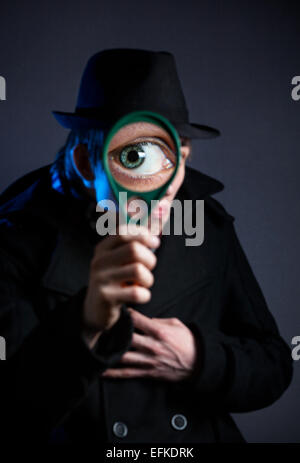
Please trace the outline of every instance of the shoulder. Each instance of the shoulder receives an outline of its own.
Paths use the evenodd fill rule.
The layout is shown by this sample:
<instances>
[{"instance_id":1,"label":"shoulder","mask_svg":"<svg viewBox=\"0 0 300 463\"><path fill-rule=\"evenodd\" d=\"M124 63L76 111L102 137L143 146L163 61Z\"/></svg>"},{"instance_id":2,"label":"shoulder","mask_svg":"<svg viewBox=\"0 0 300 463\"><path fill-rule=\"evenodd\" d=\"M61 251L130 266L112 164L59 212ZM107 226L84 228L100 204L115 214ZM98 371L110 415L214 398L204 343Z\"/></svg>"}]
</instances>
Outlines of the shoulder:
<instances>
[{"instance_id":1,"label":"shoulder","mask_svg":"<svg viewBox=\"0 0 300 463\"><path fill-rule=\"evenodd\" d=\"M55 187L53 175L51 171L52 164L49 164L26 174L15 181L5 190L0 195L0 220L10 221L16 225L22 225L33 229L37 229L41 226L46 226L50 228L61 227L67 220L66 213L75 200L71 195L60 191Z\"/></svg>"},{"instance_id":2,"label":"shoulder","mask_svg":"<svg viewBox=\"0 0 300 463\"><path fill-rule=\"evenodd\" d=\"M210 196L205 199L205 207L206 213L208 213L213 216L217 219L222 220L220 221L225 220L230 222L234 222L235 218L235 217L228 212L225 208L221 202Z\"/></svg>"},{"instance_id":3,"label":"shoulder","mask_svg":"<svg viewBox=\"0 0 300 463\"><path fill-rule=\"evenodd\" d=\"M71 241L82 240L85 235L89 240L89 225L86 219L86 212L89 199L80 200L76 198L68 191L61 192L56 187L50 164L25 175L9 186L0 196L0 251L2 256L10 258L17 265L21 264L28 273L31 268L39 269L47 263L52 253L60 240L66 239Z\"/></svg>"},{"instance_id":4,"label":"shoulder","mask_svg":"<svg viewBox=\"0 0 300 463\"><path fill-rule=\"evenodd\" d=\"M25 210L27 211L33 208L35 203L40 202L48 189L50 174L50 166L45 166L28 173L16 180L5 189L0 195L0 217L11 215Z\"/></svg>"},{"instance_id":5,"label":"shoulder","mask_svg":"<svg viewBox=\"0 0 300 463\"><path fill-rule=\"evenodd\" d=\"M0 251L3 257L9 259L16 264L25 268L32 270L41 259L46 258L48 247L49 252L54 239L53 227L51 223L52 209L56 209L51 193L50 166L44 166L21 177L11 184L0 196L0 234L1 238Z\"/></svg>"}]
</instances>

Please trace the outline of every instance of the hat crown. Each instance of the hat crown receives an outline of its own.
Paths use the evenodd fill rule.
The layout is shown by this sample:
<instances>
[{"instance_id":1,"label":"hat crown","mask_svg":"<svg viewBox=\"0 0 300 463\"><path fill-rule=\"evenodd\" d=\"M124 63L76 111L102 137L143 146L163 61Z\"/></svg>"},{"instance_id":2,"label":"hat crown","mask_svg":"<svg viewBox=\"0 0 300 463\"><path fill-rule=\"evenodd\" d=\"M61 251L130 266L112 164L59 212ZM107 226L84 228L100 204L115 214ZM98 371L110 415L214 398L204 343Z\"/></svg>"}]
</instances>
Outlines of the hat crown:
<instances>
[{"instance_id":1,"label":"hat crown","mask_svg":"<svg viewBox=\"0 0 300 463\"><path fill-rule=\"evenodd\" d=\"M124 48L116 48L101 51L93 55L88 61L83 73L79 89L76 108L74 113L53 111L54 117L66 128L77 130L95 128L108 129L121 117L131 112L140 110L156 112L168 119L175 127L181 136L192 138L212 138L219 135L219 131L211 127L189 122L188 111L178 74L174 57L171 52Z\"/></svg>"},{"instance_id":2,"label":"hat crown","mask_svg":"<svg viewBox=\"0 0 300 463\"><path fill-rule=\"evenodd\" d=\"M163 51L158 52L136 49L111 49L98 52L90 58L87 64L82 77L75 111L82 114L87 110L100 111L106 114L106 116L119 117L131 111L142 110L156 111L175 121L188 121L188 111L178 75L175 60L171 53Z\"/></svg>"}]
</instances>

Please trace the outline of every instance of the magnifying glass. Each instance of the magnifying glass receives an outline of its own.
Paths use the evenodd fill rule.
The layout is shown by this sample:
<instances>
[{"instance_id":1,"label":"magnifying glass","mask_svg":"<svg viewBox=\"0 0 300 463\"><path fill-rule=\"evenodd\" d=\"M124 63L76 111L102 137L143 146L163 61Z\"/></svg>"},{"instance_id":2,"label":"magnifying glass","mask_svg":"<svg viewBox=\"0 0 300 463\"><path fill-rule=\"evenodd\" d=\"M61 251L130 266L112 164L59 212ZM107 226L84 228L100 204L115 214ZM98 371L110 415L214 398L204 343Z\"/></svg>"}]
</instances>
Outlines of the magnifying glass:
<instances>
[{"instance_id":1,"label":"magnifying glass","mask_svg":"<svg viewBox=\"0 0 300 463\"><path fill-rule=\"evenodd\" d=\"M147 206L147 212L140 223L144 223L151 212L152 206L163 197L168 187L176 175L181 160L180 140L176 130L166 118L157 113L146 111L136 111L128 114L118 120L108 133L104 142L103 151L103 168L121 210L128 224L130 217L128 206L132 199L142 199Z\"/></svg>"}]
</instances>

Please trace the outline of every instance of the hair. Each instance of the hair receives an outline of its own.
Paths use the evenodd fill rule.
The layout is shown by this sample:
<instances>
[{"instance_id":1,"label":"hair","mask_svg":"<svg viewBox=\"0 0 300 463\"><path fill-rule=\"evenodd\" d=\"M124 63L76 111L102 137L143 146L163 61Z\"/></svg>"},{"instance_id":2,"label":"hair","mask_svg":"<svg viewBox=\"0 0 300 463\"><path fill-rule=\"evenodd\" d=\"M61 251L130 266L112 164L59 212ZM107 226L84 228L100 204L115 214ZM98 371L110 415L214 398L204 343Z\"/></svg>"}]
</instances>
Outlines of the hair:
<instances>
[{"instance_id":1,"label":"hair","mask_svg":"<svg viewBox=\"0 0 300 463\"><path fill-rule=\"evenodd\" d=\"M108 130L100 129L83 129L81 130L71 130L67 137L65 144L57 153L54 161L50 169L52 177L52 183L58 189L62 191L70 191L73 195L81 197L82 195L82 182L74 166L73 159L72 159L74 147L79 144L83 144L87 145L91 167L94 170L98 161L101 157L103 147L103 143ZM191 140L187 137L180 136L182 146L189 146L191 149Z\"/></svg>"},{"instance_id":2,"label":"hair","mask_svg":"<svg viewBox=\"0 0 300 463\"><path fill-rule=\"evenodd\" d=\"M101 129L84 129L80 130L71 130L67 137L65 144L57 153L54 161L51 167L52 182L59 187L61 191L71 190L75 196L81 196L82 188L82 182L77 172L74 167L72 156L74 147L79 144L83 144L87 145L91 166L93 170L96 166L97 162L100 158L102 153L105 131Z\"/></svg>"}]
</instances>

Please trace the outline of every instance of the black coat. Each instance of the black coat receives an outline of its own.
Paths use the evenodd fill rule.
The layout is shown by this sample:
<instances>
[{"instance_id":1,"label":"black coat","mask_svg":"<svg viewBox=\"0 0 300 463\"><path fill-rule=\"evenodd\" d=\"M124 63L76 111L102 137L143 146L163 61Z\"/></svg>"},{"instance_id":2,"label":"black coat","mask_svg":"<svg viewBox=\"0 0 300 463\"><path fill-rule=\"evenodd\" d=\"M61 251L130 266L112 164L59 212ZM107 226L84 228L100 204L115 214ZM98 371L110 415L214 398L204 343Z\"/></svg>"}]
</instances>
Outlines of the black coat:
<instances>
[{"instance_id":1,"label":"black coat","mask_svg":"<svg viewBox=\"0 0 300 463\"><path fill-rule=\"evenodd\" d=\"M109 366L116 366L123 353L130 348L133 326L126 308L122 307L121 316L111 330L104 332L93 350L89 350L80 335L81 311L88 280L89 266L97 236L88 219L85 201L58 191L52 186L48 165L25 176L6 190L0 198L0 334L7 339L7 361L1 363L1 400L7 438L40 441L155 443L238 442L244 440L231 417L230 412L246 412L266 407L278 399L290 383L292 375L292 361L289 347L281 337L236 235L232 216L210 195L224 188L221 183L188 167L178 198L205 199L205 242L199 247L185 247L185 236L164 236L157 254L158 262L154 272L155 280L150 303L133 307L149 316L178 318L194 331L198 345L198 363L191 378L176 383L152 379L123 379L101 378L99 374ZM172 420L178 414L182 416Z\"/></svg>"}]
</instances>

